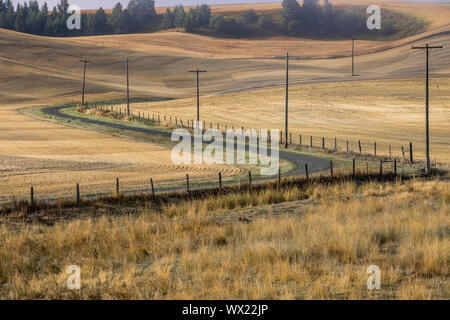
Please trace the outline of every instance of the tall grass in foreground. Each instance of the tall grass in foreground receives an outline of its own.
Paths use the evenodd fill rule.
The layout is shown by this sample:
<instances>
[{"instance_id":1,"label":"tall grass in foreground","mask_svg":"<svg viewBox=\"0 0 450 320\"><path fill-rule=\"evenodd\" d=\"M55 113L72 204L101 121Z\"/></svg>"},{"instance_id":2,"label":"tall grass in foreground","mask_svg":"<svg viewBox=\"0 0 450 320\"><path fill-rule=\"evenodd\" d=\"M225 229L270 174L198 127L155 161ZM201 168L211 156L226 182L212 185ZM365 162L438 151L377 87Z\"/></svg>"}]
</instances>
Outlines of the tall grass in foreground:
<instances>
[{"instance_id":1,"label":"tall grass in foreground","mask_svg":"<svg viewBox=\"0 0 450 320\"><path fill-rule=\"evenodd\" d=\"M284 191L234 194L163 206L159 211L143 206L139 215L119 216L104 216L57 223L53 226L33 225L12 225L5 220L0 229L0 298L16 298L151 299L323 299L388 298L409 299L450 298L448 261L450 257L450 192L447 181L409 181L402 184L389 183L385 184L369 183L359 185L349 182L332 186L315 186L303 191L294 187ZM228 210L250 207L260 211L259 205L302 199L307 195L309 200L299 202L295 214L283 215L285 209L282 204L270 206L272 214L241 222L237 219L230 223L221 218L234 214ZM81 266L82 288L79 292L66 289L66 268L70 265ZM379 292L366 289L367 267L374 264L381 268L382 288ZM245 210L239 214L245 217Z\"/></svg>"}]
</instances>

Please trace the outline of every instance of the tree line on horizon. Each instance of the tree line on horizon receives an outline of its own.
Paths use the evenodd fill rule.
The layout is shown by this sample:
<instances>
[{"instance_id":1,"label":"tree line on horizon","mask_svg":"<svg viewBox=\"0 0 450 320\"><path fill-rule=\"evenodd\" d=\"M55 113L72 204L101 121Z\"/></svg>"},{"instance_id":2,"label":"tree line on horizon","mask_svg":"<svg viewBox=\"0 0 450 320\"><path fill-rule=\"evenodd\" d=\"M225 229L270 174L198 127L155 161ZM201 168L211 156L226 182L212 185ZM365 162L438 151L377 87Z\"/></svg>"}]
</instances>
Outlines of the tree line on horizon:
<instances>
[{"instance_id":1,"label":"tree line on horizon","mask_svg":"<svg viewBox=\"0 0 450 320\"><path fill-rule=\"evenodd\" d=\"M131 0L126 8L123 8L120 2L115 5L111 14L107 15L104 9L100 8L93 14L81 13L81 30L69 30L66 25L68 19L72 13L67 13L70 5L68 0L61 0L50 12L46 1L40 8L37 0L33 0L15 5L9 0L0 0L0 28L8 29L31 34L51 36L67 36L137 32L142 30L146 26L158 20L153 0Z\"/></svg>"},{"instance_id":2,"label":"tree line on horizon","mask_svg":"<svg viewBox=\"0 0 450 320\"><path fill-rule=\"evenodd\" d=\"M66 26L66 22L70 15L67 11L69 7L69 0L61 0L50 12L46 2L40 8L37 0L31 0L15 7L11 0L0 0L0 27L26 33L50 36L70 36L108 34L119 34L141 32L151 32L176 28L183 28L186 32L227 37L251 37L277 35L312 37L346 38L355 36L362 37L373 37L406 36L419 32L426 24L415 18L390 11L383 10L382 30L370 31L366 26L367 15L364 8L355 6L334 8L328 0L324 0L322 5L318 0L304 0L302 4L295 0L282 0L282 10L277 12L261 14L251 10L223 15L217 14L212 14L209 5L203 4L186 10L181 4L172 9L167 8L165 13L160 15L156 12L154 0L131 0L125 9L119 1L115 6L110 14L106 14L104 9L100 8L93 13L82 13L81 22L81 30L69 30Z\"/></svg>"}]
</instances>

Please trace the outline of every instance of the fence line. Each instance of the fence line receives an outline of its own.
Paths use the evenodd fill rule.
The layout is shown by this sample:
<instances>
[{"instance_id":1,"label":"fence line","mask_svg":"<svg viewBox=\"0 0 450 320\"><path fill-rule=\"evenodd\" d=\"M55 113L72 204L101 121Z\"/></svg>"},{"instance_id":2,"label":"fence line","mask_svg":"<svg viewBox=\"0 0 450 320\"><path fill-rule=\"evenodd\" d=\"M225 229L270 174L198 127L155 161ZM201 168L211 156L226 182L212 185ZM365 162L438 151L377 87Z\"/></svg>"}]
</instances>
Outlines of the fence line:
<instances>
[{"instance_id":1,"label":"fence line","mask_svg":"<svg viewBox=\"0 0 450 320\"><path fill-rule=\"evenodd\" d=\"M289 133L289 138L288 145L291 146L315 150L321 150L335 152L343 152L354 153L362 155L381 156L391 158L399 157L405 163L413 164L415 160L414 157L413 142L406 143L405 146L396 144L394 149L392 144L381 143L376 141L370 142L360 140L356 141L335 137L331 138L327 137L320 137L309 135ZM131 118L135 120L141 120L160 125L165 124L186 129L194 129L194 119L184 119L161 113L142 111L142 118L141 111L136 112L131 110ZM218 123L208 122L202 120L202 127L204 130L214 128L224 133L230 126ZM113 106L106 107L93 105L94 109L101 111L108 111L118 115L125 115L121 106L117 107ZM284 132L280 129L280 143L284 143ZM261 129L255 130L258 139L261 134ZM247 129L241 126L242 131ZM230 127L234 129L234 125ZM270 133L269 135L269 143L270 141ZM222 131L221 128L226 129Z\"/></svg>"},{"instance_id":2,"label":"fence line","mask_svg":"<svg viewBox=\"0 0 450 320\"><path fill-rule=\"evenodd\" d=\"M248 177L237 180L223 181L221 172L219 172L216 181L206 180L193 180L198 183L194 189L188 173L186 174L185 187L176 187L166 184L157 185L152 178L149 179L150 185L136 189L132 191L123 191L120 189L121 183L120 179L116 177L115 181L111 181L111 186L115 192L110 192L109 195L114 194L117 198L125 194L133 195L145 193L149 193L154 197L156 193L177 192L185 191L189 193L195 190L205 190L217 188L221 189L226 185L234 187L243 185L244 190L252 191L252 187L254 183L258 183L270 182L274 183L280 188L283 184L283 179L298 178L304 176L306 181L311 180L311 173L306 162L304 165L305 172L303 175L282 177L281 172L281 167L278 171L278 175L272 177L255 179L252 175L251 171L248 172ZM403 165L400 173L398 170L398 164L397 159L391 160L381 160L377 163L352 158L352 167L348 168L338 168L331 159L330 164L330 168L321 172L316 172L315 176L334 178L339 179L339 175L343 176L347 176L351 174L354 178L359 177L377 177L381 178L387 175L392 175L401 177L405 175ZM81 204L84 195L80 192L82 185L79 183L75 183L74 194L71 196L77 204ZM38 189L31 185L30 190L30 197L27 201L32 207L36 205L38 198ZM98 193L93 195L90 191L88 199L95 199L107 195L108 193ZM61 199L64 197L54 198Z\"/></svg>"}]
</instances>

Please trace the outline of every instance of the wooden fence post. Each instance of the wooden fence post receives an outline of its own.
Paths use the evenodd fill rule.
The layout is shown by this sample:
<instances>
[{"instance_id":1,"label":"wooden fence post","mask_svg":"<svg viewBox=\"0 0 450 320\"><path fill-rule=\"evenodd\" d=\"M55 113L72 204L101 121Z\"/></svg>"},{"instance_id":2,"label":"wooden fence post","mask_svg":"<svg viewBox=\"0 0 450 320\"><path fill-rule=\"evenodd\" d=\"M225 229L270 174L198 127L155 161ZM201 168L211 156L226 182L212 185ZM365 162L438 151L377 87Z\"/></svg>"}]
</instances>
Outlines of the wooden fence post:
<instances>
[{"instance_id":1,"label":"wooden fence post","mask_svg":"<svg viewBox=\"0 0 450 320\"><path fill-rule=\"evenodd\" d=\"M410 144L410 162L412 165L414 161L413 156L413 145L411 141Z\"/></svg>"},{"instance_id":2,"label":"wooden fence post","mask_svg":"<svg viewBox=\"0 0 450 320\"><path fill-rule=\"evenodd\" d=\"M30 202L31 206L34 206L35 202L34 197L34 187L31 187L30 190Z\"/></svg>"},{"instance_id":3,"label":"wooden fence post","mask_svg":"<svg viewBox=\"0 0 450 320\"><path fill-rule=\"evenodd\" d=\"M334 147L334 151L337 151L338 150L337 145L337 138L335 137L334 143L335 141Z\"/></svg>"},{"instance_id":4,"label":"wooden fence post","mask_svg":"<svg viewBox=\"0 0 450 320\"><path fill-rule=\"evenodd\" d=\"M389 157L391 158L392 157L391 148L391 144L389 144Z\"/></svg>"},{"instance_id":5,"label":"wooden fence post","mask_svg":"<svg viewBox=\"0 0 450 320\"><path fill-rule=\"evenodd\" d=\"M305 163L305 168L306 180L309 180L309 176L308 165L309 164Z\"/></svg>"},{"instance_id":6,"label":"wooden fence post","mask_svg":"<svg viewBox=\"0 0 450 320\"><path fill-rule=\"evenodd\" d=\"M152 193L153 198L155 195L154 184L152 178L150 178L151 187Z\"/></svg>"},{"instance_id":7,"label":"wooden fence post","mask_svg":"<svg viewBox=\"0 0 450 320\"><path fill-rule=\"evenodd\" d=\"M334 175L333 168L333 162L334 161L330 160L330 169L331 177L335 176Z\"/></svg>"},{"instance_id":8,"label":"wooden fence post","mask_svg":"<svg viewBox=\"0 0 450 320\"><path fill-rule=\"evenodd\" d=\"M80 195L80 190L79 183L77 183L76 186L76 198L77 204L80 204L81 200Z\"/></svg>"},{"instance_id":9,"label":"wooden fence post","mask_svg":"<svg viewBox=\"0 0 450 320\"><path fill-rule=\"evenodd\" d=\"M116 194L118 197L120 193L120 189L119 178L116 178Z\"/></svg>"},{"instance_id":10,"label":"wooden fence post","mask_svg":"<svg viewBox=\"0 0 450 320\"><path fill-rule=\"evenodd\" d=\"M394 159L394 175L397 176L397 159Z\"/></svg>"},{"instance_id":11,"label":"wooden fence post","mask_svg":"<svg viewBox=\"0 0 450 320\"><path fill-rule=\"evenodd\" d=\"M292 146L292 133L290 133L290 143Z\"/></svg>"},{"instance_id":12,"label":"wooden fence post","mask_svg":"<svg viewBox=\"0 0 450 320\"><path fill-rule=\"evenodd\" d=\"M402 153L403 159L403 163L405 163L405 151L403 146L401 146Z\"/></svg>"},{"instance_id":13,"label":"wooden fence post","mask_svg":"<svg viewBox=\"0 0 450 320\"><path fill-rule=\"evenodd\" d=\"M349 142L347 139L346 144L346 151L349 152Z\"/></svg>"},{"instance_id":14,"label":"wooden fence post","mask_svg":"<svg viewBox=\"0 0 450 320\"><path fill-rule=\"evenodd\" d=\"M383 174L383 160L380 160L380 168L379 173L381 177Z\"/></svg>"},{"instance_id":15,"label":"wooden fence post","mask_svg":"<svg viewBox=\"0 0 450 320\"><path fill-rule=\"evenodd\" d=\"M282 188L281 187L281 167L279 167L278 174L278 189Z\"/></svg>"},{"instance_id":16,"label":"wooden fence post","mask_svg":"<svg viewBox=\"0 0 450 320\"><path fill-rule=\"evenodd\" d=\"M189 174L186 174L186 183L187 191L189 192L190 191L189 182Z\"/></svg>"},{"instance_id":17,"label":"wooden fence post","mask_svg":"<svg viewBox=\"0 0 450 320\"><path fill-rule=\"evenodd\" d=\"M300 133L299 138L299 144L301 148L302 145L302 136Z\"/></svg>"},{"instance_id":18,"label":"wooden fence post","mask_svg":"<svg viewBox=\"0 0 450 320\"><path fill-rule=\"evenodd\" d=\"M219 188L222 189L222 175L220 171L219 174Z\"/></svg>"},{"instance_id":19,"label":"wooden fence post","mask_svg":"<svg viewBox=\"0 0 450 320\"><path fill-rule=\"evenodd\" d=\"M376 158L377 154L377 144L378 143L374 142L374 155Z\"/></svg>"},{"instance_id":20,"label":"wooden fence post","mask_svg":"<svg viewBox=\"0 0 450 320\"><path fill-rule=\"evenodd\" d=\"M359 152L360 155L362 153L362 149L361 142L362 141L358 140Z\"/></svg>"},{"instance_id":21,"label":"wooden fence post","mask_svg":"<svg viewBox=\"0 0 450 320\"><path fill-rule=\"evenodd\" d=\"M356 174L356 158L353 158L353 175L355 178Z\"/></svg>"},{"instance_id":22,"label":"wooden fence post","mask_svg":"<svg viewBox=\"0 0 450 320\"><path fill-rule=\"evenodd\" d=\"M313 148L313 138L311 135L310 140L310 147Z\"/></svg>"},{"instance_id":23,"label":"wooden fence post","mask_svg":"<svg viewBox=\"0 0 450 320\"><path fill-rule=\"evenodd\" d=\"M252 189L252 175L250 170L249 172L249 186L250 192Z\"/></svg>"}]
</instances>

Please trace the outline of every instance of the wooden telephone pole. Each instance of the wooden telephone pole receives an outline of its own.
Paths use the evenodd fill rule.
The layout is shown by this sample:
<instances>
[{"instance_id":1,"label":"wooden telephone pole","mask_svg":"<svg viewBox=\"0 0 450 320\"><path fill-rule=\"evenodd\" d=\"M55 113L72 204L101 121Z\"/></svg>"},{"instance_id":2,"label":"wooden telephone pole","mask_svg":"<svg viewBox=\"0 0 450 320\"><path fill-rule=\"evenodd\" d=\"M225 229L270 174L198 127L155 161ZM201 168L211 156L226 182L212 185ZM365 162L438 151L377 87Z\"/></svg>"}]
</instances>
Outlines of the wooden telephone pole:
<instances>
[{"instance_id":1,"label":"wooden telephone pole","mask_svg":"<svg viewBox=\"0 0 450 320\"><path fill-rule=\"evenodd\" d=\"M127 81L127 116L129 117L131 115L129 101L129 60L127 57L126 64Z\"/></svg>"},{"instance_id":2,"label":"wooden telephone pole","mask_svg":"<svg viewBox=\"0 0 450 320\"><path fill-rule=\"evenodd\" d=\"M202 70L197 69L195 70L191 70L188 72L192 73L196 73L196 87L197 93L196 91L197 99L197 125L200 120L200 109L199 94L200 96L199 89L199 74L201 73L205 73L208 71Z\"/></svg>"},{"instance_id":3,"label":"wooden telephone pole","mask_svg":"<svg viewBox=\"0 0 450 320\"><path fill-rule=\"evenodd\" d=\"M352 76L355 76L354 67L354 59L355 53L354 55L355 51L355 38L352 38Z\"/></svg>"},{"instance_id":4,"label":"wooden telephone pole","mask_svg":"<svg viewBox=\"0 0 450 320\"><path fill-rule=\"evenodd\" d=\"M413 46L412 49L424 49L426 52L426 87L425 96L426 104L425 109L426 131L426 172L428 175L431 171L429 141L429 51L432 49L440 49L444 47L442 46L431 46L427 43L426 46Z\"/></svg>"},{"instance_id":5,"label":"wooden telephone pole","mask_svg":"<svg viewBox=\"0 0 450 320\"><path fill-rule=\"evenodd\" d=\"M287 149L289 141L288 122L289 116L288 118L289 112L289 107L288 109L289 101L289 60L292 59L300 59L300 57L298 56L289 56L289 53L286 53L286 56L277 56L274 58L279 59L286 59L286 69L285 90L285 140L285 146Z\"/></svg>"},{"instance_id":6,"label":"wooden telephone pole","mask_svg":"<svg viewBox=\"0 0 450 320\"><path fill-rule=\"evenodd\" d=\"M84 63L83 81L82 92L82 104L80 105L84 106L85 104L85 85L86 75L87 63L91 62L87 60L80 60L80 62Z\"/></svg>"},{"instance_id":7,"label":"wooden telephone pole","mask_svg":"<svg viewBox=\"0 0 450 320\"><path fill-rule=\"evenodd\" d=\"M285 148L288 148L288 112L289 84L289 53L286 53L286 94L285 100L286 98L285 105Z\"/></svg>"}]
</instances>

